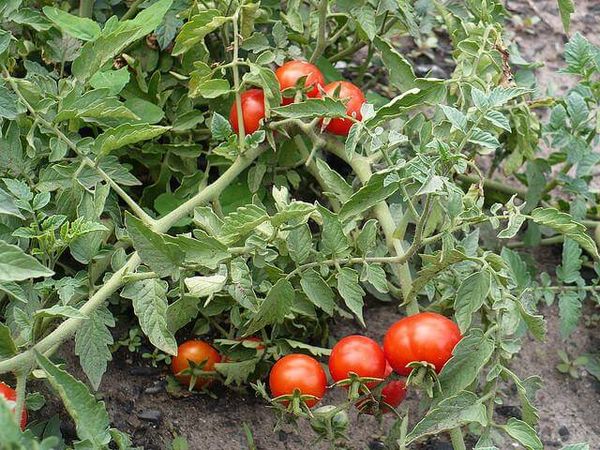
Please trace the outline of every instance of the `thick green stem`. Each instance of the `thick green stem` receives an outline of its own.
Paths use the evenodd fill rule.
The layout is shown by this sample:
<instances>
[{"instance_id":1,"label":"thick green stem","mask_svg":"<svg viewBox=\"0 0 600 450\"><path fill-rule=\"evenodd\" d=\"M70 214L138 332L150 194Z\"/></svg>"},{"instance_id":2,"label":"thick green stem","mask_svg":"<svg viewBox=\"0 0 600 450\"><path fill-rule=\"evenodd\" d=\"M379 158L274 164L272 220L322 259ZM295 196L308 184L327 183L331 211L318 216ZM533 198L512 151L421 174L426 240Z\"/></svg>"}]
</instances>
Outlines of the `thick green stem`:
<instances>
[{"instance_id":1,"label":"thick green stem","mask_svg":"<svg viewBox=\"0 0 600 450\"><path fill-rule=\"evenodd\" d=\"M18 423L20 423L21 418L25 403L26 390L26 386L28 371L21 371L16 374L16 396L15 417Z\"/></svg>"},{"instance_id":2,"label":"thick green stem","mask_svg":"<svg viewBox=\"0 0 600 450\"><path fill-rule=\"evenodd\" d=\"M392 216L389 208L384 201L374 206L373 211L381 226L387 243L390 248L398 257L407 254L407 248L400 237L395 236L396 228L396 224ZM330 140L327 143L327 149L342 159L349 164L362 183L366 184L371 177L373 173L368 159L355 153L350 159L345 155L345 150ZM399 280L404 299L408 297L412 287L412 277L409 267L407 263L393 265L394 270ZM407 314L412 315L419 312L418 300L414 299L407 304Z\"/></svg>"},{"instance_id":3,"label":"thick green stem","mask_svg":"<svg viewBox=\"0 0 600 450\"><path fill-rule=\"evenodd\" d=\"M450 436L452 444L454 450L466 450L466 447L461 429L458 427L449 431Z\"/></svg>"},{"instance_id":4,"label":"thick green stem","mask_svg":"<svg viewBox=\"0 0 600 450\"><path fill-rule=\"evenodd\" d=\"M91 18L93 14L94 2L96 1L92 0L80 0L79 7L79 16L82 17L87 18Z\"/></svg>"},{"instance_id":5,"label":"thick green stem","mask_svg":"<svg viewBox=\"0 0 600 450\"><path fill-rule=\"evenodd\" d=\"M235 92L235 101L237 117L239 144L240 151L243 152L245 148L245 127L244 123L240 90L240 81L238 64L239 52L238 21L238 12L233 17L233 51L232 68Z\"/></svg>"},{"instance_id":6,"label":"thick green stem","mask_svg":"<svg viewBox=\"0 0 600 450\"><path fill-rule=\"evenodd\" d=\"M124 15L121 17L121 21L131 19L136 13L139 7L139 5L145 0L135 0L131 5Z\"/></svg>"}]
</instances>

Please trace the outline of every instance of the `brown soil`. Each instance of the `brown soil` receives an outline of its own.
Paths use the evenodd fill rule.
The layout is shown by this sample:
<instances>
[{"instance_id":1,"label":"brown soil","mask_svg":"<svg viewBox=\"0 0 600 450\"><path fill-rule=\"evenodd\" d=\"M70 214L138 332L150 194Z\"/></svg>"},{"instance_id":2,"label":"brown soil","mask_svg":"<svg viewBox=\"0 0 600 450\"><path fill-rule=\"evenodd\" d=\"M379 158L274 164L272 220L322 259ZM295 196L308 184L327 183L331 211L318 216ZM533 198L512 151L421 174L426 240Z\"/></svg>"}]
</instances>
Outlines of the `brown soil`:
<instances>
[{"instance_id":1,"label":"brown soil","mask_svg":"<svg viewBox=\"0 0 600 450\"><path fill-rule=\"evenodd\" d=\"M105 400L114 426L131 433L135 444L146 449L167 449L174 435L184 435L192 450L209 449L246 449L247 443L242 426L245 422L252 431L258 449L287 449L324 448L311 442L314 434L303 426L299 433L284 431L273 433L274 415L252 392L239 393L215 387L216 399L204 396L177 399L168 395L164 388L164 370L143 367L141 361L129 361L130 355L122 349L115 356L99 390L99 395ZM558 334L557 307L543 308L549 327L547 342L540 343L526 337L523 349L511 366L522 377L540 374L544 383L536 402L540 412L539 429L546 449L556 449L566 444L587 441L592 449L600 448L600 384L583 371L579 380L560 373L555 368L559 361L557 350L563 348L572 356L598 349L599 337L592 329L581 328L565 342ZM524 57L530 60L545 61L546 65L538 73L541 84L551 91L563 91L569 80L555 72L562 64L564 37L556 8L556 0L539 1L508 1L508 7L525 20L535 15L530 4L535 4L545 20L532 26L523 26L513 21L508 37L518 43ZM578 0L572 28L581 32L596 44L600 44L600 2ZM379 449L380 425L371 417L354 417L350 426L351 449ZM400 317L393 306L382 305L366 310L367 335L379 340L388 326ZM536 261L542 261L540 269L552 273L560 260L560 249L544 249L531 252ZM517 413L519 404L514 391L507 386L503 406L498 410L508 417ZM355 323L339 322L333 328L336 337L361 331ZM73 355L72 346L67 345L62 351L70 369L76 376L83 376ZM59 411L65 419L65 413L54 398L43 412L45 417L52 411ZM436 440L418 447L434 449L452 448L445 442ZM415 412L418 406L414 396L409 395L408 405ZM74 435L66 420L65 435ZM520 448L507 442L502 448ZM389 416L383 423L384 429L390 426ZM142 418L150 415L156 422ZM499 413L498 422L506 420Z\"/></svg>"}]
</instances>

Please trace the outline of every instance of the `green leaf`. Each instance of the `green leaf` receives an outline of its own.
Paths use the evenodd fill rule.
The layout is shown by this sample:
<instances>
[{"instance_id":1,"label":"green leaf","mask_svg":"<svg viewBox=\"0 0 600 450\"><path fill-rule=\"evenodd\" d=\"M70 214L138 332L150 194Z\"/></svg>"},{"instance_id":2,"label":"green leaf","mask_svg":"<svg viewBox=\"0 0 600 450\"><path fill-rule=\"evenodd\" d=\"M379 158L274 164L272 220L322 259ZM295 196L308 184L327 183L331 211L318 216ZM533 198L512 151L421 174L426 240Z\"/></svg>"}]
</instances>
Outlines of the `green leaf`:
<instances>
[{"instance_id":1,"label":"green leaf","mask_svg":"<svg viewBox=\"0 0 600 450\"><path fill-rule=\"evenodd\" d=\"M9 403L7 399L3 395L0 399L0 440L7 449L17 448L15 449L27 450L20 427L15 419L14 411L14 402Z\"/></svg>"},{"instance_id":2,"label":"green leaf","mask_svg":"<svg viewBox=\"0 0 600 450\"><path fill-rule=\"evenodd\" d=\"M502 113L494 110L490 110L485 114L485 119L491 123L495 126L503 129L509 132L511 132L510 122L506 116Z\"/></svg>"},{"instance_id":3,"label":"green leaf","mask_svg":"<svg viewBox=\"0 0 600 450\"><path fill-rule=\"evenodd\" d=\"M573 240L566 237L563 243L562 260L561 264L556 269L556 274L559 280L565 283L574 283L581 279L580 271L582 266L582 258L581 260L582 252L581 247Z\"/></svg>"},{"instance_id":4,"label":"green leaf","mask_svg":"<svg viewBox=\"0 0 600 450\"><path fill-rule=\"evenodd\" d=\"M363 272L361 275L361 281L365 281L370 283L376 290L382 293L386 293L390 291L389 290L387 281L387 277L385 271L381 266L373 264L363 264Z\"/></svg>"},{"instance_id":5,"label":"green leaf","mask_svg":"<svg viewBox=\"0 0 600 450\"><path fill-rule=\"evenodd\" d=\"M105 28L98 38L88 42L82 47L80 55L75 59L72 65L72 73L79 81L86 81L91 77L107 63L120 53L133 42L151 33L161 22L174 0L159 0L136 15L135 19L119 22L115 27Z\"/></svg>"},{"instance_id":6,"label":"green leaf","mask_svg":"<svg viewBox=\"0 0 600 450\"><path fill-rule=\"evenodd\" d=\"M244 383L246 383L251 374L256 370L256 366L259 361L256 357L248 360L232 362L215 363L215 370L225 377L224 384L227 386L233 384L240 386Z\"/></svg>"},{"instance_id":7,"label":"green leaf","mask_svg":"<svg viewBox=\"0 0 600 450\"><path fill-rule=\"evenodd\" d=\"M446 117L453 127L461 131L466 132L466 129L468 120L466 115L457 109L453 107L445 105L440 105L440 107L444 113Z\"/></svg>"},{"instance_id":8,"label":"green leaf","mask_svg":"<svg viewBox=\"0 0 600 450\"><path fill-rule=\"evenodd\" d=\"M38 366L44 370L53 389L60 396L67 411L75 423L77 434L80 440L87 440L95 448L104 448L110 442L109 425L109 417L103 402L97 401L84 384L62 369L53 364L48 358L36 352L35 354Z\"/></svg>"},{"instance_id":9,"label":"green leaf","mask_svg":"<svg viewBox=\"0 0 600 450\"><path fill-rule=\"evenodd\" d=\"M366 211L394 194L398 189L397 183L391 183L386 185L385 181L387 174L374 174L365 185L360 188L356 193L354 193L342 207L338 215L340 220L344 222Z\"/></svg>"},{"instance_id":10,"label":"green leaf","mask_svg":"<svg viewBox=\"0 0 600 450\"><path fill-rule=\"evenodd\" d=\"M518 377L518 376L511 371L503 367L503 373L509 376L515 384L522 407L522 417L525 422L533 427L539 421L539 414L537 410L530 399L534 399L536 393L542 386L542 380L537 376L532 376L522 381Z\"/></svg>"},{"instance_id":11,"label":"green leaf","mask_svg":"<svg viewBox=\"0 0 600 450\"><path fill-rule=\"evenodd\" d=\"M285 223L290 221L294 221L293 224L304 222L312 212L316 209L314 205L308 203L297 201L293 201L280 211L275 214L271 219L271 224L275 227L279 227Z\"/></svg>"},{"instance_id":12,"label":"green leaf","mask_svg":"<svg viewBox=\"0 0 600 450\"><path fill-rule=\"evenodd\" d=\"M284 278L280 278L270 290L263 302L261 303L257 313L248 326L245 335L249 335L263 328L268 325L282 323L288 313L289 314L294 303L295 295L292 285Z\"/></svg>"},{"instance_id":13,"label":"green leaf","mask_svg":"<svg viewBox=\"0 0 600 450\"><path fill-rule=\"evenodd\" d=\"M503 428L510 436L520 442L523 446L529 450L543 450L543 445L533 428L526 423L518 419L511 417Z\"/></svg>"},{"instance_id":14,"label":"green leaf","mask_svg":"<svg viewBox=\"0 0 600 450\"><path fill-rule=\"evenodd\" d=\"M10 328L4 324L0 323L0 360L9 358L13 356L17 353L17 348L12 338Z\"/></svg>"},{"instance_id":15,"label":"green leaf","mask_svg":"<svg viewBox=\"0 0 600 450\"><path fill-rule=\"evenodd\" d=\"M161 277L174 275L178 273L181 264L184 258L184 253L180 250L178 246L166 241L163 236L153 231L140 220L126 212L126 225L134 246L140 255L142 261Z\"/></svg>"},{"instance_id":16,"label":"green leaf","mask_svg":"<svg viewBox=\"0 0 600 450\"><path fill-rule=\"evenodd\" d=\"M478 145L485 148L493 150L497 148L500 144L497 138L490 133L482 130L478 128L475 128L468 142Z\"/></svg>"},{"instance_id":17,"label":"green leaf","mask_svg":"<svg viewBox=\"0 0 600 450\"><path fill-rule=\"evenodd\" d=\"M388 71L390 79L390 84L396 87L402 91L407 91L416 87L416 76L412 67L408 60L396 50L392 46L389 42L378 37L374 38L373 43L376 49L380 52L384 65Z\"/></svg>"},{"instance_id":18,"label":"green leaf","mask_svg":"<svg viewBox=\"0 0 600 450\"><path fill-rule=\"evenodd\" d=\"M153 345L166 353L173 355L177 355L177 343L167 324L167 299L166 294L168 285L165 281L157 279L148 279L127 284L121 293L121 296L132 300L134 311L139 320L140 326Z\"/></svg>"},{"instance_id":19,"label":"green leaf","mask_svg":"<svg viewBox=\"0 0 600 450\"><path fill-rule=\"evenodd\" d=\"M352 14L356 19L357 24L360 28L366 35L368 39L372 41L375 38L378 31L376 23L376 14L375 10L371 7L367 6L361 6L352 10Z\"/></svg>"},{"instance_id":20,"label":"green leaf","mask_svg":"<svg viewBox=\"0 0 600 450\"><path fill-rule=\"evenodd\" d=\"M486 270L474 273L465 278L456 292L454 304L456 319L462 333L464 333L470 327L472 319L472 315L481 308L490 291L491 279L490 273Z\"/></svg>"},{"instance_id":21,"label":"green leaf","mask_svg":"<svg viewBox=\"0 0 600 450\"><path fill-rule=\"evenodd\" d=\"M175 44L172 53L173 56L177 56L188 51L201 42L202 42L205 36L214 31L230 20L230 18L221 16L219 11L215 9L209 9L198 12L200 13L193 16L187 23L183 25L178 36L176 37Z\"/></svg>"},{"instance_id":22,"label":"green leaf","mask_svg":"<svg viewBox=\"0 0 600 450\"><path fill-rule=\"evenodd\" d=\"M338 216L325 208L319 206L318 210L323 220L323 224L321 238L321 250L327 255L341 255L346 253L349 247L349 239L345 234L341 223Z\"/></svg>"},{"instance_id":23,"label":"green leaf","mask_svg":"<svg viewBox=\"0 0 600 450\"><path fill-rule=\"evenodd\" d=\"M531 214L533 221L539 225L548 227L572 239L578 243L596 259L600 259L596 245L592 238L588 234L585 226L573 220L569 214L561 212L554 208L536 208Z\"/></svg>"},{"instance_id":24,"label":"green leaf","mask_svg":"<svg viewBox=\"0 0 600 450\"><path fill-rule=\"evenodd\" d=\"M536 339L541 341L545 340L547 329L546 322L542 315L534 314L527 310L521 301L517 300L518 309L522 319L525 323L528 329L534 337Z\"/></svg>"},{"instance_id":25,"label":"green leaf","mask_svg":"<svg viewBox=\"0 0 600 450\"><path fill-rule=\"evenodd\" d=\"M231 125L228 120L218 113L216 111L213 115L210 128L213 138L218 141L225 141L231 136L233 131Z\"/></svg>"},{"instance_id":26,"label":"green leaf","mask_svg":"<svg viewBox=\"0 0 600 450\"><path fill-rule=\"evenodd\" d=\"M253 204L249 204L238 208L225 217L221 228L220 239L226 244L232 244L249 234L258 226L270 218L264 209Z\"/></svg>"},{"instance_id":27,"label":"green leaf","mask_svg":"<svg viewBox=\"0 0 600 450\"><path fill-rule=\"evenodd\" d=\"M475 394L467 391L463 391L453 396L445 399L428 411L424 418L416 424L406 438L407 444L426 436L433 435L470 423L478 423L484 427L487 423L485 406L481 403Z\"/></svg>"},{"instance_id":28,"label":"green leaf","mask_svg":"<svg viewBox=\"0 0 600 450\"><path fill-rule=\"evenodd\" d=\"M344 178L331 168L327 163L320 159L317 159L316 163L319 174L326 188L325 194L330 193L334 195L341 203L345 203L353 195L353 188L348 184Z\"/></svg>"},{"instance_id":29,"label":"green leaf","mask_svg":"<svg viewBox=\"0 0 600 450\"><path fill-rule=\"evenodd\" d=\"M346 305L357 318L360 324L364 327L366 327L363 316L363 310L364 304L363 297L365 293L358 282L358 274L355 270L348 267L342 267L337 274L337 288Z\"/></svg>"},{"instance_id":30,"label":"green leaf","mask_svg":"<svg viewBox=\"0 0 600 450\"><path fill-rule=\"evenodd\" d=\"M209 79L194 83L190 83L189 97L194 98L201 97L209 99L213 99L224 95L228 93L232 90L228 80L224 79L217 78L213 79Z\"/></svg>"},{"instance_id":31,"label":"green leaf","mask_svg":"<svg viewBox=\"0 0 600 450\"><path fill-rule=\"evenodd\" d=\"M43 277L49 277L55 274L53 271L47 268L40 263L33 257L25 253L18 247L0 240L0 282L21 281L32 278Z\"/></svg>"},{"instance_id":32,"label":"green leaf","mask_svg":"<svg viewBox=\"0 0 600 450\"><path fill-rule=\"evenodd\" d=\"M4 214L9 215L20 218L20 219L24 219L24 217L19 210L15 202L15 199L7 192L0 188L0 215Z\"/></svg>"},{"instance_id":33,"label":"green leaf","mask_svg":"<svg viewBox=\"0 0 600 450\"><path fill-rule=\"evenodd\" d=\"M302 289L312 303L324 311L329 315L332 316L335 308L335 297L332 290L318 273L314 269L309 269L303 273L300 282Z\"/></svg>"},{"instance_id":34,"label":"green leaf","mask_svg":"<svg viewBox=\"0 0 600 450\"><path fill-rule=\"evenodd\" d=\"M465 336L459 342L453 351L453 356L444 366L439 376L439 380L441 388L441 394L445 397L452 396L469 387L478 377L482 369L489 362L494 350L494 339L490 336L484 335L482 331L478 329L473 329Z\"/></svg>"},{"instance_id":35,"label":"green leaf","mask_svg":"<svg viewBox=\"0 0 600 450\"><path fill-rule=\"evenodd\" d=\"M194 238L181 235L174 238L165 235L167 242L175 243L185 254L184 261L188 264L200 265L209 269L214 270L225 260L231 256L226 246L214 238L202 231L203 230L194 230Z\"/></svg>"},{"instance_id":36,"label":"green leaf","mask_svg":"<svg viewBox=\"0 0 600 450\"><path fill-rule=\"evenodd\" d=\"M364 122L365 126L373 128L381 123L406 114L412 108L421 106L425 103L435 103L443 100L445 96L445 86L441 80L427 79L419 79L417 83L420 87L413 88L394 98L386 104L380 107L375 113L373 117Z\"/></svg>"},{"instance_id":37,"label":"green leaf","mask_svg":"<svg viewBox=\"0 0 600 450\"><path fill-rule=\"evenodd\" d=\"M293 261L297 264L301 264L307 260L312 249L312 235L307 224L303 224L302 226L296 227L289 231L286 240L288 251Z\"/></svg>"},{"instance_id":38,"label":"green leaf","mask_svg":"<svg viewBox=\"0 0 600 450\"><path fill-rule=\"evenodd\" d=\"M167 319L168 329L173 333L175 333L190 322L195 319L199 311L199 305L201 301L200 297L196 297L188 295L183 295L176 301L168 305L167 312Z\"/></svg>"},{"instance_id":39,"label":"green leaf","mask_svg":"<svg viewBox=\"0 0 600 450\"><path fill-rule=\"evenodd\" d=\"M82 321L75 334L75 354L79 356L80 364L84 372L88 378L94 390L98 389L103 375L106 371L107 367L107 362L112 360L112 354L109 347L114 343L112 335L108 327L115 327L115 320L111 312L104 306L93 311L87 320Z\"/></svg>"},{"instance_id":40,"label":"green leaf","mask_svg":"<svg viewBox=\"0 0 600 450\"><path fill-rule=\"evenodd\" d=\"M17 98L15 94L8 90L4 85L0 85L0 118L5 118L9 120L14 120L17 116L25 111L25 108L21 104Z\"/></svg>"},{"instance_id":41,"label":"green leaf","mask_svg":"<svg viewBox=\"0 0 600 450\"><path fill-rule=\"evenodd\" d=\"M207 276L198 276L186 278L184 281L186 286L189 291L190 295L198 297L208 297L213 295L223 289L227 280L227 271L225 270L219 272L219 273Z\"/></svg>"},{"instance_id":42,"label":"green leaf","mask_svg":"<svg viewBox=\"0 0 600 450\"><path fill-rule=\"evenodd\" d=\"M328 118L343 117L347 115L345 106L341 101L329 97L325 97L320 99L315 99L311 98L299 103L292 103L288 105L274 108L272 110L273 113L283 118L304 119L310 119L318 117L324 117Z\"/></svg>"},{"instance_id":43,"label":"green leaf","mask_svg":"<svg viewBox=\"0 0 600 450\"><path fill-rule=\"evenodd\" d=\"M100 26L94 21L90 19L76 16L55 7L46 6L42 8L44 13L53 23L53 24L63 32L68 34L75 38L87 41L94 40L98 38L101 32Z\"/></svg>"},{"instance_id":44,"label":"green leaf","mask_svg":"<svg viewBox=\"0 0 600 450\"><path fill-rule=\"evenodd\" d=\"M372 251L376 244L377 229L377 221L374 219L369 219L363 226L357 237L356 242L357 247L364 256L371 251Z\"/></svg>"},{"instance_id":45,"label":"green leaf","mask_svg":"<svg viewBox=\"0 0 600 450\"><path fill-rule=\"evenodd\" d=\"M590 450L589 444L585 443L575 443L577 444L572 444L564 446L559 450Z\"/></svg>"},{"instance_id":46,"label":"green leaf","mask_svg":"<svg viewBox=\"0 0 600 450\"><path fill-rule=\"evenodd\" d=\"M571 14L573 14L575 10L575 6L573 0L557 0L560 15L564 30L567 34L569 32L571 19Z\"/></svg>"},{"instance_id":47,"label":"green leaf","mask_svg":"<svg viewBox=\"0 0 600 450\"><path fill-rule=\"evenodd\" d=\"M97 137L94 143L93 150L97 155L105 155L116 149L143 141L151 139L161 135L170 129L169 127L157 126L153 126L146 124L124 124L114 128L108 129Z\"/></svg>"},{"instance_id":48,"label":"green leaf","mask_svg":"<svg viewBox=\"0 0 600 450\"><path fill-rule=\"evenodd\" d=\"M98 71L90 78L90 85L96 89L108 89L110 95L116 95L120 93L130 80L130 74L127 66L117 70Z\"/></svg>"},{"instance_id":49,"label":"green leaf","mask_svg":"<svg viewBox=\"0 0 600 450\"><path fill-rule=\"evenodd\" d=\"M563 291L558 294L559 300L560 331L563 338L568 337L576 328L581 316L582 302L577 292L573 291Z\"/></svg>"},{"instance_id":50,"label":"green leaf","mask_svg":"<svg viewBox=\"0 0 600 450\"><path fill-rule=\"evenodd\" d=\"M88 316L80 312L80 310L71 306L65 305L61 305L57 304L49 308L39 309L33 315L34 319L49 317L50 318L60 317L65 318L88 319Z\"/></svg>"}]
</instances>

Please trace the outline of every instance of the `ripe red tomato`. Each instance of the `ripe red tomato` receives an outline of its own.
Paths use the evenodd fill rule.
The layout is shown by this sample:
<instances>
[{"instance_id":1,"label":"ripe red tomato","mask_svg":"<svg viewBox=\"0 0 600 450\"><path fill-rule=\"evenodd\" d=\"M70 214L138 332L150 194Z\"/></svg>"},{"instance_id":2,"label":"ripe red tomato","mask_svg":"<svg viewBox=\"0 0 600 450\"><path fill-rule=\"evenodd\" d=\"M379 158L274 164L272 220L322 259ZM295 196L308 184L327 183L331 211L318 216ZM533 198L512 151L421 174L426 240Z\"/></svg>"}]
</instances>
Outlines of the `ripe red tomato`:
<instances>
[{"instance_id":1,"label":"ripe red tomato","mask_svg":"<svg viewBox=\"0 0 600 450\"><path fill-rule=\"evenodd\" d=\"M306 61L293 60L285 63L275 71L276 78L278 79L281 91L296 87L299 79L306 76L304 86L311 89L306 92L307 97L312 98L320 97L319 87L325 86L324 77L320 70L314 65ZM294 97L283 97L283 106L294 102Z\"/></svg>"},{"instance_id":2,"label":"ripe red tomato","mask_svg":"<svg viewBox=\"0 0 600 450\"><path fill-rule=\"evenodd\" d=\"M414 361L425 361L434 365L436 372L439 372L452 355L452 351L462 337L456 324L442 315L430 312L424 312L401 319L389 328L384 338L384 348L385 356L394 370L398 373L405 376L409 375L412 369L405 366Z\"/></svg>"},{"instance_id":3,"label":"ripe red tomato","mask_svg":"<svg viewBox=\"0 0 600 450\"><path fill-rule=\"evenodd\" d=\"M324 90L327 95L334 96L336 90L340 90L336 97L343 100L348 99L346 106L347 115L359 120L363 119L360 111L362 106L366 101L364 95L360 89L352 83L345 81L336 81L325 86ZM350 129L353 124L352 120L340 118L333 118L326 127L327 132L338 135L348 135Z\"/></svg>"},{"instance_id":4,"label":"ripe red tomato","mask_svg":"<svg viewBox=\"0 0 600 450\"><path fill-rule=\"evenodd\" d=\"M387 383L381 392L381 402L384 402L388 405L380 404L379 411L383 414L390 412L390 409L387 405L395 408L399 406L406 396L406 385L404 381L398 380L394 380ZM376 405L368 400L363 400L356 403L357 408L363 413L373 415L377 413L377 410L373 407ZM393 371L392 367L386 361L386 366L384 374L384 378L387 378Z\"/></svg>"},{"instance_id":5,"label":"ripe red tomato","mask_svg":"<svg viewBox=\"0 0 600 450\"><path fill-rule=\"evenodd\" d=\"M245 134L250 134L258 130L261 126L260 122L265 116L264 93L262 89L251 89L241 94L241 103L244 127ZM239 132L238 123L238 117L236 104L235 100L230 111L229 120L235 132Z\"/></svg>"},{"instance_id":6,"label":"ripe red tomato","mask_svg":"<svg viewBox=\"0 0 600 450\"><path fill-rule=\"evenodd\" d=\"M318 398L306 401L307 406L311 407L318 403L325 393L326 389L327 381L325 372L317 360L309 356L302 354L289 354L278 360L272 368L269 377L269 384L271 392L274 397L285 395L292 395L297 388L302 395L311 395Z\"/></svg>"},{"instance_id":7,"label":"ripe red tomato","mask_svg":"<svg viewBox=\"0 0 600 450\"><path fill-rule=\"evenodd\" d=\"M17 395L16 391L9 386L4 383L0 381L0 396L3 396L11 408L14 414L16 406ZM24 430L27 422L27 413L24 407L21 415L20 426L22 430Z\"/></svg>"},{"instance_id":8,"label":"ripe red tomato","mask_svg":"<svg viewBox=\"0 0 600 450\"><path fill-rule=\"evenodd\" d=\"M199 364L205 362L201 369L204 371L213 371L215 364L221 362L221 357L215 348L205 342L198 340L190 340L181 344L178 348L178 353L172 360L171 368L172 372L182 384L189 386L191 378L190 374L178 374L186 369L190 367L189 361L195 364ZM208 386L214 379L205 377L198 377L194 386L198 389Z\"/></svg>"},{"instance_id":9,"label":"ripe red tomato","mask_svg":"<svg viewBox=\"0 0 600 450\"><path fill-rule=\"evenodd\" d=\"M365 336L357 335L343 337L333 348L329 360L329 370L334 381L338 381L349 378L350 371L361 377L384 378L386 363L384 353L379 344L373 340ZM370 387L377 384L375 381L366 385Z\"/></svg>"}]
</instances>

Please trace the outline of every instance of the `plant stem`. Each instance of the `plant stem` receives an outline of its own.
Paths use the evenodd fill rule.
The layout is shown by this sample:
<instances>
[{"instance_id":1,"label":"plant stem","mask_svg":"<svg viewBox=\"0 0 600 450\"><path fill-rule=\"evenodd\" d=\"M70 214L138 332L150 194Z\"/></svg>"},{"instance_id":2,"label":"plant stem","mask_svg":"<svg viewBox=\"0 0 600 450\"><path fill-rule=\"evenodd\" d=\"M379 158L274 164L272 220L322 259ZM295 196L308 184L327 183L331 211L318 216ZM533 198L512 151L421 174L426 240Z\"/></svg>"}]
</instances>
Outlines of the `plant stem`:
<instances>
[{"instance_id":1,"label":"plant stem","mask_svg":"<svg viewBox=\"0 0 600 450\"><path fill-rule=\"evenodd\" d=\"M131 5L124 15L120 18L121 21L130 19L134 16L138 9L140 4L145 0L135 0Z\"/></svg>"},{"instance_id":2,"label":"plant stem","mask_svg":"<svg viewBox=\"0 0 600 450\"><path fill-rule=\"evenodd\" d=\"M245 143L245 130L241 100L240 89L240 81L238 65L239 46L238 33L238 13L237 11L233 18L233 57L232 61L234 86L235 90L235 98L239 140L239 148L241 153L244 153Z\"/></svg>"},{"instance_id":3,"label":"plant stem","mask_svg":"<svg viewBox=\"0 0 600 450\"><path fill-rule=\"evenodd\" d=\"M525 199L527 194L527 190L523 189L518 189L511 186L504 182L500 182L492 180L484 179L483 181L484 189L488 189L509 195L517 195L518 198ZM455 177L461 181L474 184L478 183L482 180L478 177L470 175L459 174Z\"/></svg>"},{"instance_id":4,"label":"plant stem","mask_svg":"<svg viewBox=\"0 0 600 450\"><path fill-rule=\"evenodd\" d=\"M16 373L16 401L15 412L14 416L18 424L20 424L22 414L25 403L26 390L26 386L28 371L24 370Z\"/></svg>"},{"instance_id":5,"label":"plant stem","mask_svg":"<svg viewBox=\"0 0 600 450\"><path fill-rule=\"evenodd\" d=\"M96 0L80 0L79 7L79 16L82 17L87 18L91 18L93 14L94 2Z\"/></svg>"},{"instance_id":6,"label":"plant stem","mask_svg":"<svg viewBox=\"0 0 600 450\"><path fill-rule=\"evenodd\" d=\"M319 8L318 31L317 40L315 48L309 60L311 63L315 63L318 58L322 55L326 47L326 30L327 20L328 4L328 0L320 0Z\"/></svg>"},{"instance_id":7,"label":"plant stem","mask_svg":"<svg viewBox=\"0 0 600 450\"><path fill-rule=\"evenodd\" d=\"M454 450L466 450L466 446L464 440L462 432L459 426L449 431L450 436L452 444Z\"/></svg>"}]
</instances>

